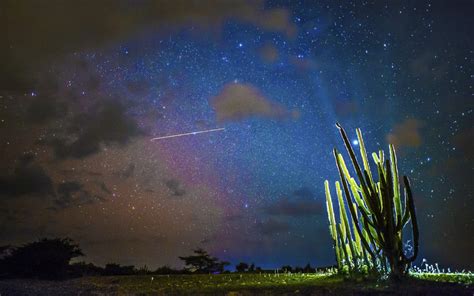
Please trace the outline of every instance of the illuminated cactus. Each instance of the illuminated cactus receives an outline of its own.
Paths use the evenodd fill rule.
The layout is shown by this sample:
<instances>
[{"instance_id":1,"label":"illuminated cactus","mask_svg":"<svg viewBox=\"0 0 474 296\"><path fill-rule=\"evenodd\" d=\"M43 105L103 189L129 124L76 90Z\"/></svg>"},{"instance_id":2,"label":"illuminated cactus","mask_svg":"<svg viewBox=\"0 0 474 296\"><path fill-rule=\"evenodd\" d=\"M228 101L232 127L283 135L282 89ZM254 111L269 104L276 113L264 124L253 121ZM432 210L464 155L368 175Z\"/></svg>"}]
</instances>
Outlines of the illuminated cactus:
<instances>
[{"instance_id":1,"label":"illuminated cactus","mask_svg":"<svg viewBox=\"0 0 474 296\"><path fill-rule=\"evenodd\" d=\"M338 198L340 223L336 226L336 220L334 215L328 181L325 182L326 196L331 235L335 246L339 269L342 270L341 258L343 254L349 271L354 269L359 270L363 261L368 268L376 268L381 271L388 271L393 279L399 279L406 274L411 263L415 260L418 253L419 234L414 203L409 180L405 175L403 179L405 188L403 203L401 197L396 155L393 145L389 145L390 154L389 159L385 159L383 150L372 154L377 170L378 181L374 180L370 167L361 131L357 128L357 135L360 146L363 168L361 168L346 134L341 125L337 124L356 173L357 180L351 176L342 155L334 148L334 155L342 186L342 192L338 181L336 184L336 191ZM403 229L411 220L413 239L413 255L408 258L403 249ZM346 204L351 217L352 233L346 213Z\"/></svg>"}]
</instances>

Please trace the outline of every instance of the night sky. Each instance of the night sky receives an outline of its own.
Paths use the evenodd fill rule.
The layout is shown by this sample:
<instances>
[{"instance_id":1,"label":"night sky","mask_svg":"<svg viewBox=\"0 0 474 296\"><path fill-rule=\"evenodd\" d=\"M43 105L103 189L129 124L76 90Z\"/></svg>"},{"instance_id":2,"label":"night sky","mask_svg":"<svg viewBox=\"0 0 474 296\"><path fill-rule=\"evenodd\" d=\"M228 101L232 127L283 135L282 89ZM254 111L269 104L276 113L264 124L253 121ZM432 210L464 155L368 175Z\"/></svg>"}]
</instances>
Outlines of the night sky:
<instances>
[{"instance_id":1,"label":"night sky","mask_svg":"<svg viewBox=\"0 0 474 296\"><path fill-rule=\"evenodd\" d=\"M69 236L80 244L88 262L145 265L153 268L166 264L180 268L179 257L200 246L233 264L244 261L269 269L283 265L330 265L335 261L328 231L323 180L336 181L338 176L331 148L344 149L335 122L343 124L356 146L355 128L361 127L369 152L388 148L388 142L397 145L400 172L411 177L421 232L419 259L453 268L474 267L473 131L473 22L474 5L472 1L167 1L44 1L6 0L0 4L0 245L25 243L42 237ZM151 138L217 128L224 130L155 141Z\"/></svg>"}]
</instances>

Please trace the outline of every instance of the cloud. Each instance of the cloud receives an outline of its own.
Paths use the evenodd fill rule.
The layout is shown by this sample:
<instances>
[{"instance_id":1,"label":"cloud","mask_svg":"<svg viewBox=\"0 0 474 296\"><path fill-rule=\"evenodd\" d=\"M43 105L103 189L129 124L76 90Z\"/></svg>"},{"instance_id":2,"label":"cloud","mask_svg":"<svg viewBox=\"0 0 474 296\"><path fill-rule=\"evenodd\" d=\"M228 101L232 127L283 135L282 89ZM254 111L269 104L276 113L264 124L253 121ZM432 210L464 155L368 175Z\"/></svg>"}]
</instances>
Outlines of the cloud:
<instances>
[{"instance_id":1,"label":"cloud","mask_svg":"<svg viewBox=\"0 0 474 296\"><path fill-rule=\"evenodd\" d=\"M54 190L53 183L51 178L42 167L34 163L32 155L25 155L21 160L20 158L19 163L14 170L13 174L0 177L0 195L8 196L12 197L28 195L32 195L41 197L52 196L54 195Z\"/></svg>"},{"instance_id":2,"label":"cloud","mask_svg":"<svg viewBox=\"0 0 474 296\"><path fill-rule=\"evenodd\" d=\"M315 199L313 192L309 189L304 187L294 192L291 197L284 197L273 203L263 208L264 212L269 215L276 216L280 216L301 217L317 215L322 213L323 208L321 202Z\"/></svg>"},{"instance_id":3,"label":"cloud","mask_svg":"<svg viewBox=\"0 0 474 296\"><path fill-rule=\"evenodd\" d=\"M213 97L210 101L216 113L217 121L236 121L245 119L251 117L262 117L280 119L280 118L297 117L297 112L290 112L278 103L274 103L263 95L257 88L250 84L234 83L227 83L217 96Z\"/></svg>"},{"instance_id":4,"label":"cloud","mask_svg":"<svg viewBox=\"0 0 474 296\"><path fill-rule=\"evenodd\" d=\"M99 201L104 201L104 198L100 197L101 196L91 194L90 192L84 189L84 185L76 181L69 181L61 183L57 186L57 199L53 200L54 205L49 209L57 211L63 209L69 208L75 206L79 206L91 204L95 203Z\"/></svg>"},{"instance_id":5,"label":"cloud","mask_svg":"<svg viewBox=\"0 0 474 296\"><path fill-rule=\"evenodd\" d=\"M422 138L420 130L424 125L422 121L413 118L411 119L405 119L402 123L396 124L392 130L392 132L387 135L387 141L392 144L398 148L405 147L418 148L422 143Z\"/></svg>"},{"instance_id":6,"label":"cloud","mask_svg":"<svg viewBox=\"0 0 474 296\"><path fill-rule=\"evenodd\" d=\"M258 51L261 58L266 62L271 64L278 60L279 56L279 52L277 48L273 45L269 43L266 43L265 45L261 47Z\"/></svg>"},{"instance_id":7,"label":"cloud","mask_svg":"<svg viewBox=\"0 0 474 296\"><path fill-rule=\"evenodd\" d=\"M470 127L470 128L463 129L456 133L452 140L453 143L458 150L462 155L464 159L468 161L472 161L474 158L474 127Z\"/></svg>"},{"instance_id":8,"label":"cloud","mask_svg":"<svg viewBox=\"0 0 474 296\"><path fill-rule=\"evenodd\" d=\"M279 33L291 38L297 34L297 26L291 22L290 12L283 8L265 8L264 0L251 0L217 1L213 0L193 1L184 0L160 1L147 0L135 2L125 0L111 1L96 1L90 0L65 2L58 0L42 2L27 0L6 0L0 2L0 11L4 11L6 25L0 27L0 35L6 37L0 50L2 59L2 67L0 67L0 89L29 89L40 68L55 59L70 53L93 49L126 40L132 36L139 36L142 32L159 31L166 32L179 30L186 26L217 32L221 31L226 22L231 20L256 26L266 31Z\"/></svg>"},{"instance_id":9,"label":"cloud","mask_svg":"<svg viewBox=\"0 0 474 296\"><path fill-rule=\"evenodd\" d=\"M277 8L264 11L251 14L251 22L255 23L255 25L259 26L268 31L276 32L285 33L287 37L291 38L295 37L297 32L297 28L295 24L290 21L291 16L289 10L282 8Z\"/></svg>"},{"instance_id":10,"label":"cloud","mask_svg":"<svg viewBox=\"0 0 474 296\"><path fill-rule=\"evenodd\" d=\"M286 222L281 221L273 218L271 218L267 220L262 222L257 223L256 226L257 231L262 235L269 236L282 233L287 232L291 229L290 225Z\"/></svg>"},{"instance_id":11,"label":"cloud","mask_svg":"<svg viewBox=\"0 0 474 296\"><path fill-rule=\"evenodd\" d=\"M99 152L102 145L106 145L115 144L124 145L133 137L141 133L136 122L127 116L125 107L117 101L108 101L101 104L98 112L91 114L83 113L75 116L71 122L68 131L69 137L73 139L59 138L49 142L54 148L57 158L83 158Z\"/></svg>"},{"instance_id":12,"label":"cloud","mask_svg":"<svg viewBox=\"0 0 474 296\"><path fill-rule=\"evenodd\" d=\"M182 196L186 194L186 191L183 185L179 180L175 179L170 179L165 181L165 184L170 191L171 191L172 195L178 197Z\"/></svg>"}]
</instances>

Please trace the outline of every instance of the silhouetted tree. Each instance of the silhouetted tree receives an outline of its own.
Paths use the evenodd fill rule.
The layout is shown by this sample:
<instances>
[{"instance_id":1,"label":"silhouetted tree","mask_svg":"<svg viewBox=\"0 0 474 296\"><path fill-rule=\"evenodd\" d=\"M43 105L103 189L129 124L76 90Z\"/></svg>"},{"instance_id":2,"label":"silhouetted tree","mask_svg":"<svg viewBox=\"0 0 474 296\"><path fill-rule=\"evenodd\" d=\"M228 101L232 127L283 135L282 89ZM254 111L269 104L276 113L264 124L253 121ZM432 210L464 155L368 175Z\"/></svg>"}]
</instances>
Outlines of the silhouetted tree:
<instances>
[{"instance_id":1,"label":"silhouetted tree","mask_svg":"<svg viewBox=\"0 0 474 296\"><path fill-rule=\"evenodd\" d=\"M249 267L247 263L241 262L237 265L236 266L236 271L239 272L246 272Z\"/></svg>"},{"instance_id":2,"label":"silhouetted tree","mask_svg":"<svg viewBox=\"0 0 474 296\"><path fill-rule=\"evenodd\" d=\"M7 275L13 277L35 277L49 279L58 279L66 277L71 259L84 255L78 245L68 238L59 238L49 239L45 238L38 241L26 244L20 247L7 248L3 250L8 252L0 261L0 266Z\"/></svg>"},{"instance_id":3,"label":"silhouetted tree","mask_svg":"<svg viewBox=\"0 0 474 296\"><path fill-rule=\"evenodd\" d=\"M226 266L230 265L230 262L226 261L218 261L210 268L210 272L216 273L220 273L224 272Z\"/></svg>"},{"instance_id":4,"label":"silhouetted tree","mask_svg":"<svg viewBox=\"0 0 474 296\"><path fill-rule=\"evenodd\" d=\"M104 268L95 265L91 263L86 263L82 261L83 262L79 262L71 264L69 268L69 273L72 277L91 276L95 276L102 275L104 272Z\"/></svg>"},{"instance_id":5,"label":"silhouetted tree","mask_svg":"<svg viewBox=\"0 0 474 296\"><path fill-rule=\"evenodd\" d=\"M283 272L292 272L292 267L289 265L284 265L286 266L282 266L281 269Z\"/></svg>"},{"instance_id":6,"label":"silhouetted tree","mask_svg":"<svg viewBox=\"0 0 474 296\"><path fill-rule=\"evenodd\" d=\"M255 270L255 265L256 264L252 263L249 268L248 271L250 272L254 272Z\"/></svg>"},{"instance_id":7,"label":"silhouetted tree","mask_svg":"<svg viewBox=\"0 0 474 296\"><path fill-rule=\"evenodd\" d=\"M181 256L178 258L184 261L188 269L192 272L206 273L219 272L223 272L225 267L231 263L225 261L221 261L217 258L211 256L204 250L200 248L193 251L195 255L185 256Z\"/></svg>"},{"instance_id":8,"label":"silhouetted tree","mask_svg":"<svg viewBox=\"0 0 474 296\"><path fill-rule=\"evenodd\" d=\"M310 263L306 263L308 264L304 267L303 272L305 273L309 273L315 270L311 267Z\"/></svg>"}]
</instances>

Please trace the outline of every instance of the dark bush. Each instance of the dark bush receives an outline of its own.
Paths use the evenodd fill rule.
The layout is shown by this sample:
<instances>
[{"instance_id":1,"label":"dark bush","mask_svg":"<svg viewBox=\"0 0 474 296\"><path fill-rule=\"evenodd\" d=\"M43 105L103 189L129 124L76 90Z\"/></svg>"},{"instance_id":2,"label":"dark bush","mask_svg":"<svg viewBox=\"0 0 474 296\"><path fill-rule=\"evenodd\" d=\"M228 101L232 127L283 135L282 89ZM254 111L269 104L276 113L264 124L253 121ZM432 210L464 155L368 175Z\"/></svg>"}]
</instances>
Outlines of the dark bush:
<instances>
[{"instance_id":1,"label":"dark bush","mask_svg":"<svg viewBox=\"0 0 474 296\"><path fill-rule=\"evenodd\" d=\"M245 272L247 271L249 267L247 263L241 262L237 265L236 266L236 271L239 272Z\"/></svg>"},{"instance_id":2,"label":"dark bush","mask_svg":"<svg viewBox=\"0 0 474 296\"><path fill-rule=\"evenodd\" d=\"M103 275L104 269L91 263L79 262L76 263L74 263L69 266L69 275L72 277L93 276Z\"/></svg>"},{"instance_id":3,"label":"dark bush","mask_svg":"<svg viewBox=\"0 0 474 296\"><path fill-rule=\"evenodd\" d=\"M108 263L110 264L106 264L103 275L109 275L107 276L114 275L132 275L136 273L135 267L133 265L129 266L121 266L120 264L112 263Z\"/></svg>"},{"instance_id":4,"label":"dark bush","mask_svg":"<svg viewBox=\"0 0 474 296\"><path fill-rule=\"evenodd\" d=\"M62 238L47 239L46 238L38 241L26 244L20 247L14 247L3 250L5 254L0 260L0 264L1 274L8 277L19 277L49 279L61 279L67 277L69 269L69 263L71 259L84 255L78 245L68 238Z\"/></svg>"}]
</instances>

